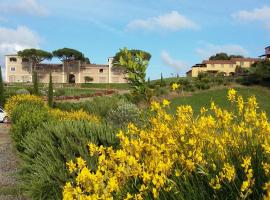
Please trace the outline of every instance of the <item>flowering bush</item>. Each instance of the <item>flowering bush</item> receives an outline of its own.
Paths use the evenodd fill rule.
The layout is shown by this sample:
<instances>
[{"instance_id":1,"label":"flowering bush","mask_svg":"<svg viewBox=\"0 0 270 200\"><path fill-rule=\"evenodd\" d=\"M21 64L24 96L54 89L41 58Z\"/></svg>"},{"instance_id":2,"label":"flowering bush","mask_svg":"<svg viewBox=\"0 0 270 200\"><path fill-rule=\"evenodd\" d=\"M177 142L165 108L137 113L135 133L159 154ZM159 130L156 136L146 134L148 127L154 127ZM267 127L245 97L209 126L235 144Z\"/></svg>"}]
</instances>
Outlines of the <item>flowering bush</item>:
<instances>
[{"instance_id":1,"label":"flowering bush","mask_svg":"<svg viewBox=\"0 0 270 200\"><path fill-rule=\"evenodd\" d=\"M258 112L258 105L254 96L250 97L245 101L242 97L237 95L236 90L230 89L228 93L228 99L232 105L230 110L221 109L213 101L210 108L201 108L200 116L194 116L191 106L179 106L175 115L169 115L163 107L169 106L169 102L164 100L162 104L156 102L152 103L151 110L156 114L149 119L150 126L139 128L130 123L127 131L117 133L120 140L120 147L116 149L110 147L98 146L89 142L89 151L90 157L98 158L98 165L96 170L91 170L83 159L79 157L74 161L68 161L67 166L73 178L67 182L63 190L63 200L78 199L158 199L241 199L261 199L265 194L265 199L270 197L270 125L265 112Z\"/></svg>"},{"instance_id":2,"label":"flowering bush","mask_svg":"<svg viewBox=\"0 0 270 200\"><path fill-rule=\"evenodd\" d=\"M20 94L18 95L17 95L10 97L5 105L5 109L8 114L11 115L13 111L14 108L16 108L16 106L22 103L28 103L26 102L33 104L42 105L40 106L45 106L45 103L42 98L39 97L34 95L26 94Z\"/></svg>"},{"instance_id":3,"label":"flowering bush","mask_svg":"<svg viewBox=\"0 0 270 200\"><path fill-rule=\"evenodd\" d=\"M59 109L50 109L49 112L50 116L51 116L56 119L61 120L73 121L84 120L86 121L98 123L100 121L98 117L94 115L87 114L86 112L82 110L74 111L66 112L68 111L63 111Z\"/></svg>"}]
</instances>

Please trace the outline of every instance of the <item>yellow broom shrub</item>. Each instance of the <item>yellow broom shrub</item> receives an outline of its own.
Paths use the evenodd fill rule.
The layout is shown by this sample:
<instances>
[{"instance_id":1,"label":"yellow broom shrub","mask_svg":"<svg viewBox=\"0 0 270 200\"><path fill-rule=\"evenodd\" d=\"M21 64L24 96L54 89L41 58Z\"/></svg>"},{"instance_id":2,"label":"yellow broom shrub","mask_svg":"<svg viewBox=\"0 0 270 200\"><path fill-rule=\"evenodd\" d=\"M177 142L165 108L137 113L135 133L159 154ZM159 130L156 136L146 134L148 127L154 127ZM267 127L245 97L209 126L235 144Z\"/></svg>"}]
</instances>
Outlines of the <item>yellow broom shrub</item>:
<instances>
[{"instance_id":1,"label":"yellow broom shrub","mask_svg":"<svg viewBox=\"0 0 270 200\"><path fill-rule=\"evenodd\" d=\"M177 186L172 177L182 177L187 178L197 174L204 176L209 180L208 184L214 193L229 185L236 189L238 198L246 198L252 194L256 180L253 171L253 156L258 147L263 149L261 156L263 162L258 165L265 168L265 173L269 173L270 149L270 125L265 112L258 112L258 105L254 96L250 97L245 102L234 89L229 89L228 98L231 104L231 110L222 109L212 102L210 109L202 108L200 116L194 116L191 106L179 106L176 111L176 115L168 114L164 108L170 105L167 100L162 104L153 101L151 108L155 115L149 119L150 126L139 128L130 123L126 132L121 131L117 134L120 141L120 147L116 149L89 144L89 156L96 156L98 160L97 170L91 171L81 157L67 163L67 167L73 178L63 187L63 200L69 200L78 199L82 200L97 199L143 199L150 196L155 199L159 197L161 191L172 191L177 195ZM269 195L269 183L266 182L261 191L266 190L265 200ZM132 182L133 187L127 190L126 186ZM232 159L232 155L240 159L236 161ZM270 179L269 175L261 175Z\"/></svg>"}]
</instances>

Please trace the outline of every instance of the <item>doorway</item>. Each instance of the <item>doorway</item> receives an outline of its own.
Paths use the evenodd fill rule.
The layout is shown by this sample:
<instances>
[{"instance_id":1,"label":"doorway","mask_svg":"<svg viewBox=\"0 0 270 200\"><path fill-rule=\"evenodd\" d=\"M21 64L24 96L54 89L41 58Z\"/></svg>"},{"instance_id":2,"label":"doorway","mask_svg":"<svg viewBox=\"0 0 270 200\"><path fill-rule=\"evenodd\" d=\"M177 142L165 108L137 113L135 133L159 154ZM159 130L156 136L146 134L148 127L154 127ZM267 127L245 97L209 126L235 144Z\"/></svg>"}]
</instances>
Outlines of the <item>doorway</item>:
<instances>
[{"instance_id":1,"label":"doorway","mask_svg":"<svg viewBox=\"0 0 270 200\"><path fill-rule=\"evenodd\" d=\"M69 79L69 83L75 83L75 75L73 74L69 74L68 81Z\"/></svg>"}]
</instances>

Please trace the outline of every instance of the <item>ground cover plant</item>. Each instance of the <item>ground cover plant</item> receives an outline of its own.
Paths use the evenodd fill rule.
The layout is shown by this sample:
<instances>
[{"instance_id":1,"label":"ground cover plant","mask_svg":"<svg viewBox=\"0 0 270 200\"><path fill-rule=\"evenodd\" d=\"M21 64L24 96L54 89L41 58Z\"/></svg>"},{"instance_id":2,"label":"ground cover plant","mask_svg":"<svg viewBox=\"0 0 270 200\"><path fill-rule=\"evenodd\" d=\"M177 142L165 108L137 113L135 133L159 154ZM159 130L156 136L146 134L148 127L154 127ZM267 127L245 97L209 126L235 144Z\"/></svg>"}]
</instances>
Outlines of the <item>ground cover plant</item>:
<instances>
[{"instance_id":1,"label":"ground cover plant","mask_svg":"<svg viewBox=\"0 0 270 200\"><path fill-rule=\"evenodd\" d=\"M71 160L66 164L72 178L66 184L63 190L63 200L76 199L197 199L268 199L270 194L270 145L270 125L266 113L258 110L258 104L254 96L244 98L231 88L227 96L230 105L228 109L221 108L212 101L210 107L201 107L199 115L194 115L192 107L187 105L183 105L176 108L176 114L167 114L166 109L171 103L165 99L162 103L152 101L151 108L153 115L149 120L149 124L144 127L138 127L130 123L127 131L120 131L117 135L120 141L118 149L96 145L90 142L88 146L89 150L89 158L97 158L97 168L94 170L88 167L85 161Z\"/></svg>"}]
</instances>

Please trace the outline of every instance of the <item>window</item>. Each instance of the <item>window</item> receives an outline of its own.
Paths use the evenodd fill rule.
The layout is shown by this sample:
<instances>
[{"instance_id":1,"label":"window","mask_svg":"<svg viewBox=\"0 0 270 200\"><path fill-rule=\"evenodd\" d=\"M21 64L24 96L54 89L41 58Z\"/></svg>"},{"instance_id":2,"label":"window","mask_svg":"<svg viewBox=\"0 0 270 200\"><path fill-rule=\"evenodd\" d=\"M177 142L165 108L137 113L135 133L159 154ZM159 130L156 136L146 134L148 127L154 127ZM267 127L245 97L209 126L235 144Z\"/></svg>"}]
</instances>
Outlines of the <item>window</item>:
<instances>
[{"instance_id":1,"label":"window","mask_svg":"<svg viewBox=\"0 0 270 200\"><path fill-rule=\"evenodd\" d=\"M224 68L224 64L221 64L221 67Z\"/></svg>"},{"instance_id":2,"label":"window","mask_svg":"<svg viewBox=\"0 0 270 200\"><path fill-rule=\"evenodd\" d=\"M17 58L13 57L9 58L10 62L17 62Z\"/></svg>"},{"instance_id":3,"label":"window","mask_svg":"<svg viewBox=\"0 0 270 200\"><path fill-rule=\"evenodd\" d=\"M103 73L103 69L99 69L99 73Z\"/></svg>"},{"instance_id":4,"label":"window","mask_svg":"<svg viewBox=\"0 0 270 200\"><path fill-rule=\"evenodd\" d=\"M211 67L214 68L216 66L213 64L211 64Z\"/></svg>"},{"instance_id":5,"label":"window","mask_svg":"<svg viewBox=\"0 0 270 200\"><path fill-rule=\"evenodd\" d=\"M29 59L25 58L22 58L22 62L29 62Z\"/></svg>"},{"instance_id":6,"label":"window","mask_svg":"<svg viewBox=\"0 0 270 200\"><path fill-rule=\"evenodd\" d=\"M11 71L16 71L16 68L15 67L11 67L10 70Z\"/></svg>"}]
</instances>

